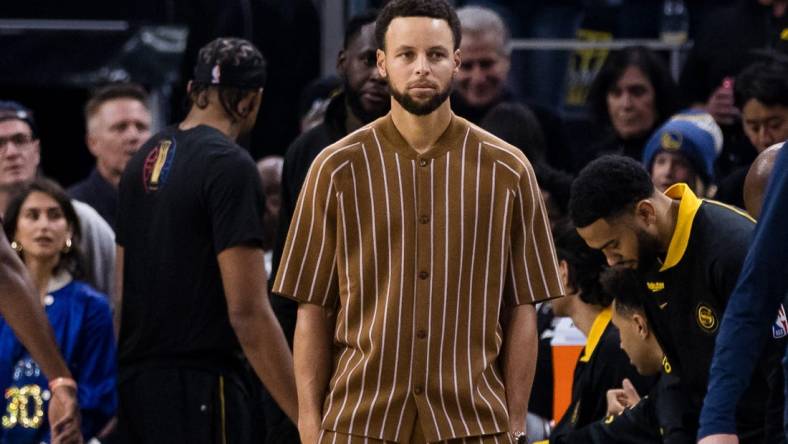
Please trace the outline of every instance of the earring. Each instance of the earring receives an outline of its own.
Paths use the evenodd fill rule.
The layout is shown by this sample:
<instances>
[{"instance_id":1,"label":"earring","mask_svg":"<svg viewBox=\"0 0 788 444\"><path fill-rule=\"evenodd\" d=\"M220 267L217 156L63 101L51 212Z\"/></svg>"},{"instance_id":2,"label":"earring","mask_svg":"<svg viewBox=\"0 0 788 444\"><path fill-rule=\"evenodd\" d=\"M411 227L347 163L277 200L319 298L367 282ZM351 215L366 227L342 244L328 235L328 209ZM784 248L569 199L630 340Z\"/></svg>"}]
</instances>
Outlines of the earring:
<instances>
[{"instance_id":1,"label":"earring","mask_svg":"<svg viewBox=\"0 0 788 444\"><path fill-rule=\"evenodd\" d=\"M13 240L10 245L12 249L14 249L17 253L21 253L23 250L22 245L15 240Z\"/></svg>"},{"instance_id":2,"label":"earring","mask_svg":"<svg viewBox=\"0 0 788 444\"><path fill-rule=\"evenodd\" d=\"M72 242L71 238L67 238L69 239L66 239L65 246L62 251L63 253L67 253L71 250L72 246Z\"/></svg>"}]
</instances>

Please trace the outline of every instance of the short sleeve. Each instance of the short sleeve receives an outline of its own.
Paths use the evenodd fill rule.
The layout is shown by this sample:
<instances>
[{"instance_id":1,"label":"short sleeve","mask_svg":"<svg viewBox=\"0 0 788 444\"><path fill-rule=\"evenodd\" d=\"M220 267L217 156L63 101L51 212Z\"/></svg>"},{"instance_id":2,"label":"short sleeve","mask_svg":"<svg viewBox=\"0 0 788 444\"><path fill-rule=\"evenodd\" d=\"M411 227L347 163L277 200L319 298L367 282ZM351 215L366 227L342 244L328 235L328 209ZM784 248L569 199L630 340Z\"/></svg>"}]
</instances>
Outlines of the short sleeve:
<instances>
[{"instance_id":1,"label":"short sleeve","mask_svg":"<svg viewBox=\"0 0 788 444\"><path fill-rule=\"evenodd\" d=\"M273 292L300 302L310 303L328 307L335 307L338 294L338 286L336 272L336 229L337 203L331 168L324 155L320 155L311 166L298 199L288 233L274 285Z\"/></svg>"},{"instance_id":2,"label":"short sleeve","mask_svg":"<svg viewBox=\"0 0 788 444\"><path fill-rule=\"evenodd\" d=\"M217 254L229 248L242 245L262 247L263 237L263 214L265 202L260 178L254 163L249 155L239 150L232 150L211 157L207 166L207 177L205 182L204 195L211 219L214 247Z\"/></svg>"},{"instance_id":3,"label":"short sleeve","mask_svg":"<svg viewBox=\"0 0 788 444\"><path fill-rule=\"evenodd\" d=\"M526 168L520 177L511 224L511 245L507 267L508 268L505 285L505 304L512 305L531 304L562 296L564 292L561 281L549 222L543 200L532 167L526 163Z\"/></svg>"}]
</instances>

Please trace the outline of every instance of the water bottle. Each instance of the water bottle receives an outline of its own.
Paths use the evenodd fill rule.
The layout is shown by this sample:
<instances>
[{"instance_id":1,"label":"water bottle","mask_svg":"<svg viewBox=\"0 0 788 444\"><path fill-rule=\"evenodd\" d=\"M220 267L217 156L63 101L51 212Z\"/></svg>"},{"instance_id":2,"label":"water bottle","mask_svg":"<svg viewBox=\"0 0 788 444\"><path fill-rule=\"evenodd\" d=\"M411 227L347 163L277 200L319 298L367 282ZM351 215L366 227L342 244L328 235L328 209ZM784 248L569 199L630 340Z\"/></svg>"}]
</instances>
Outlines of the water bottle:
<instances>
[{"instance_id":1,"label":"water bottle","mask_svg":"<svg viewBox=\"0 0 788 444\"><path fill-rule=\"evenodd\" d=\"M664 0L663 3L660 38L663 42L671 44L684 44L687 40L689 25L689 14L687 9L683 0Z\"/></svg>"}]
</instances>

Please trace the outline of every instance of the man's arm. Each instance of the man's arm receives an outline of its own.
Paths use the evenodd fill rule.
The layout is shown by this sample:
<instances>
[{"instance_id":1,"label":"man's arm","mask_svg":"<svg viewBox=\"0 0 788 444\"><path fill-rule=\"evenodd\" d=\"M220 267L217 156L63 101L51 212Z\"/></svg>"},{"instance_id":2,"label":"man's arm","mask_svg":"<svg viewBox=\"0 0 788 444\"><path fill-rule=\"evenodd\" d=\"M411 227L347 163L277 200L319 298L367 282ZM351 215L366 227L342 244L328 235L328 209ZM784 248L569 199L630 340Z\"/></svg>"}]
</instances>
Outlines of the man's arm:
<instances>
[{"instance_id":1,"label":"man's arm","mask_svg":"<svg viewBox=\"0 0 788 444\"><path fill-rule=\"evenodd\" d=\"M296 424L297 418L296 390L293 374L293 360L285 338L271 307L267 292L267 278L264 266L264 257L261 248L245 246L236 246L224 250L217 255L227 303L229 319L247 358L266 388L289 418Z\"/></svg>"},{"instance_id":2,"label":"man's arm","mask_svg":"<svg viewBox=\"0 0 788 444\"><path fill-rule=\"evenodd\" d=\"M72 378L71 374L60 354L50 325L32 284L20 259L10 247L4 233L0 237L0 312L13 330L16 336L29 352L50 382L58 378ZM52 391L53 397L49 404L49 418L53 438L64 438L64 442L81 442L80 436L74 436L80 431L79 418L79 408L76 397L76 391L69 387L62 386Z\"/></svg>"},{"instance_id":3,"label":"man's arm","mask_svg":"<svg viewBox=\"0 0 788 444\"><path fill-rule=\"evenodd\" d=\"M528 406L536 365L538 345L538 335L536 325L536 311L534 306L529 303L512 307L505 326L504 341L502 355L503 361L503 374L510 421L510 431L525 431Z\"/></svg>"},{"instance_id":4,"label":"man's arm","mask_svg":"<svg viewBox=\"0 0 788 444\"><path fill-rule=\"evenodd\" d=\"M298 426L301 439L304 444L314 444L318 440L322 418L322 406L328 386L332 367L331 362L331 329L332 323L327 311L324 307L312 304L304 303L299 306L294 339L294 352L295 374L298 390L299 421Z\"/></svg>"},{"instance_id":5,"label":"man's arm","mask_svg":"<svg viewBox=\"0 0 788 444\"><path fill-rule=\"evenodd\" d=\"M735 409L741 395L748 385L759 354L768 338L769 329L776 316L779 305L788 290L788 282L785 278L788 273L788 232L784 226L788 213L788 151L784 147L775 164L766 195L761 219L756 227L753 243L745 260L736 288L730 298L715 345L715 352L710 371L709 386L700 417L700 428L698 436L703 444L724 444L736 442Z\"/></svg>"}]
</instances>

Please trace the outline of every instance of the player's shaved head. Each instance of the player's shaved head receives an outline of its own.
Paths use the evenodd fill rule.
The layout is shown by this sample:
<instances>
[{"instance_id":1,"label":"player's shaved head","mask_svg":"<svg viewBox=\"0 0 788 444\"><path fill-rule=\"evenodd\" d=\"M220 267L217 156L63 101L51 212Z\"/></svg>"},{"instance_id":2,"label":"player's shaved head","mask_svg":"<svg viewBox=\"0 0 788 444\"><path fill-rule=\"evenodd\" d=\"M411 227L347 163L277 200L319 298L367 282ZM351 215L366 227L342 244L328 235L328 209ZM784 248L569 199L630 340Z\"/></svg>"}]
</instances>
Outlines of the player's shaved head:
<instances>
[{"instance_id":1,"label":"player's shaved head","mask_svg":"<svg viewBox=\"0 0 788 444\"><path fill-rule=\"evenodd\" d=\"M783 143L778 143L761 152L753 162L746 176L744 185L743 194L746 209L750 215L757 219L760 215L762 207L764 195L776 159L779 153Z\"/></svg>"}]
</instances>

